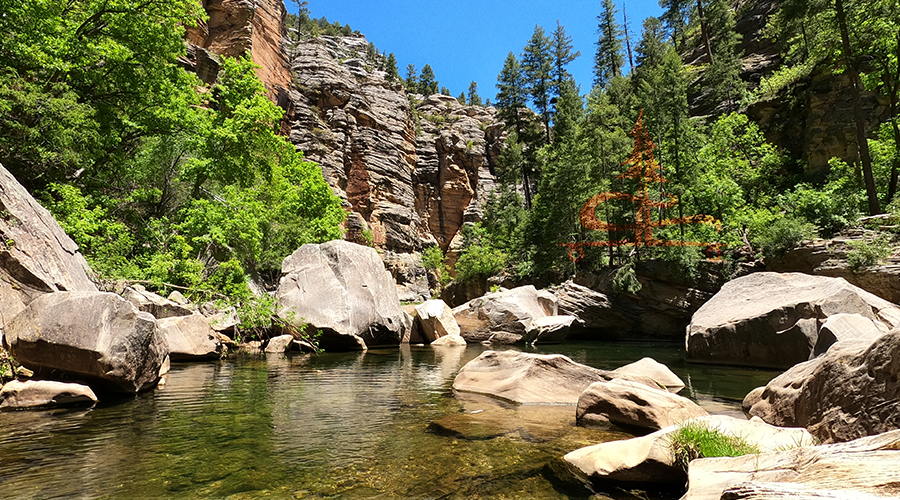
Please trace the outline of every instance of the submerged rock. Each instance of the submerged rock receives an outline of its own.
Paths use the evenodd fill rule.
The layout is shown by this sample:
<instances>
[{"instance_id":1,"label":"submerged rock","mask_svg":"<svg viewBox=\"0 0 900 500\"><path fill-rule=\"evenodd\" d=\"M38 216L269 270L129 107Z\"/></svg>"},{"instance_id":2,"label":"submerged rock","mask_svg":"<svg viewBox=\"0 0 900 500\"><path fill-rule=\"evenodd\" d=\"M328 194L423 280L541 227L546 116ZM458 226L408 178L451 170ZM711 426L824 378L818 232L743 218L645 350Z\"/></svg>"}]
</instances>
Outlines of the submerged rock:
<instances>
[{"instance_id":1,"label":"submerged rock","mask_svg":"<svg viewBox=\"0 0 900 500\"><path fill-rule=\"evenodd\" d=\"M897 466L900 456L900 430L845 443L816 446L804 446L799 443L782 450L739 457L698 459L690 463L688 474L688 490L681 500L755 500L788 498L798 500L831 499L862 499L897 498L900 493L900 470Z\"/></svg>"},{"instance_id":2,"label":"submerged rock","mask_svg":"<svg viewBox=\"0 0 900 500\"><path fill-rule=\"evenodd\" d=\"M577 363L562 354L547 355L524 353L516 351L486 351L465 365L458 373L453 383L453 389L457 391L485 394L520 404L558 404L575 405L583 391L595 382L615 379L614 373ZM651 386L656 385L650 378L633 376L629 379L645 383Z\"/></svg>"},{"instance_id":3,"label":"submerged rock","mask_svg":"<svg viewBox=\"0 0 900 500\"><path fill-rule=\"evenodd\" d=\"M321 329L320 346L325 350L363 350L371 347L399 345L411 327L412 319L401 308L395 284L384 266L375 249L340 240L335 240L320 245L312 244L305 245L283 260L281 280L276 295L279 306L279 318L298 326L306 324L311 333Z\"/></svg>"},{"instance_id":4,"label":"submerged rock","mask_svg":"<svg viewBox=\"0 0 900 500\"><path fill-rule=\"evenodd\" d=\"M799 426L806 427L814 436L827 443L854 439L900 428L900 329L896 329L872 342L842 342L835 345L823 356L797 365L774 379L762 389L751 392L744 404L750 407L749 412L774 425Z\"/></svg>"},{"instance_id":5,"label":"submerged rock","mask_svg":"<svg viewBox=\"0 0 900 500\"><path fill-rule=\"evenodd\" d=\"M686 346L688 359L692 361L786 369L813 356L815 350L828 349L823 343L816 349L819 338L819 330L828 317L839 314L857 314L872 321L883 332L900 324L900 308L848 283L844 279L813 276L795 273L778 274L765 272L752 274L729 282L708 302L695 313L687 331Z\"/></svg>"},{"instance_id":6,"label":"submerged rock","mask_svg":"<svg viewBox=\"0 0 900 500\"><path fill-rule=\"evenodd\" d=\"M14 380L4 385L0 391L0 410L8 410L70 406L90 406L96 403L98 399L90 387L81 384L42 380L30 380L23 382Z\"/></svg>"},{"instance_id":7,"label":"submerged rock","mask_svg":"<svg viewBox=\"0 0 900 500\"><path fill-rule=\"evenodd\" d=\"M129 302L115 294L102 292L57 292L42 296L30 303L24 311L8 322L5 332L10 351L18 362L40 374L58 370L87 379L108 389L121 392L134 393L154 387L159 378L161 369L168 357L168 344L152 315L139 311Z\"/></svg>"}]
</instances>

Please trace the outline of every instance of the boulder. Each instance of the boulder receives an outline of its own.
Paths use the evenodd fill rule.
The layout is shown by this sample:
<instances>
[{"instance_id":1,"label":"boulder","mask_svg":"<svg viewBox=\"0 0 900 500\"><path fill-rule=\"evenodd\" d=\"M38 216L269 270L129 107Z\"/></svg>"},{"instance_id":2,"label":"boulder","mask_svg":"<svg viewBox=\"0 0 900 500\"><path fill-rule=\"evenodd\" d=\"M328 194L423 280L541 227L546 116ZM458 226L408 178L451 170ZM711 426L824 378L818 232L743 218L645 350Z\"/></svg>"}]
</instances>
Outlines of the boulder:
<instances>
[{"instance_id":1,"label":"boulder","mask_svg":"<svg viewBox=\"0 0 900 500\"><path fill-rule=\"evenodd\" d=\"M884 326L858 314L837 314L827 318L819 330L813 354L818 356L824 353L834 344L841 341L859 340L864 341L873 341L885 333Z\"/></svg>"},{"instance_id":2,"label":"boulder","mask_svg":"<svg viewBox=\"0 0 900 500\"><path fill-rule=\"evenodd\" d=\"M460 336L460 330L452 311L443 300L429 300L416 306L415 308L421 334L426 342L433 342L438 339L445 336L451 335Z\"/></svg>"},{"instance_id":3,"label":"boulder","mask_svg":"<svg viewBox=\"0 0 900 500\"><path fill-rule=\"evenodd\" d=\"M527 344L556 344L564 342L571 329L572 325L576 318L574 316L559 315L555 316L548 316L534 319L531 324L523 339Z\"/></svg>"},{"instance_id":4,"label":"boulder","mask_svg":"<svg viewBox=\"0 0 900 500\"><path fill-rule=\"evenodd\" d=\"M485 394L519 404L559 404L576 405L582 392L595 382L609 380L616 377L611 372L576 363L566 356L556 354L548 355L526 353L511 351L486 351L465 365L458 373L453 383L453 389L457 391ZM640 377L631 377L634 381L644 382L650 385L656 385L652 380Z\"/></svg>"},{"instance_id":5,"label":"boulder","mask_svg":"<svg viewBox=\"0 0 900 500\"><path fill-rule=\"evenodd\" d=\"M0 391L0 410L9 410L83 405L90 406L96 403L98 399L90 387L81 384L42 380L30 380L22 382L14 380L4 385Z\"/></svg>"},{"instance_id":6,"label":"boulder","mask_svg":"<svg viewBox=\"0 0 900 500\"><path fill-rule=\"evenodd\" d=\"M828 317L838 314L857 314L874 322L878 328L886 331L900 324L900 308L863 290L851 285L841 278L831 278L794 273L781 274L765 272L752 274L729 282L708 302L695 313L687 330L686 346L688 360L696 362L723 363L768 368L786 369L813 356L818 340L819 330Z\"/></svg>"},{"instance_id":7,"label":"boulder","mask_svg":"<svg viewBox=\"0 0 900 500\"><path fill-rule=\"evenodd\" d=\"M466 346L467 343L463 337L459 335L448 335L441 337L431 343L430 345L435 347L446 346L452 347L457 346Z\"/></svg>"},{"instance_id":8,"label":"boulder","mask_svg":"<svg viewBox=\"0 0 900 500\"><path fill-rule=\"evenodd\" d=\"M279 336L270 338L266 344L266 348L265 352L269 354L283 354L290 350L294 343L294 335L279 335Z\"/></svg>"},{"instance_id":9,"label":"boulder","mask_svg":"<svg viewBox=\"0 0 900 500\"><path fill-rule=\"evenodd\" d=\"M37 202L17 180L4 168L0 165L0 323L10 320L23 310L34 299L44 294L60 291L98 291L90 277L92 273L76 244L64 231L49 212Z\"/></svg>"},{"instance_id":10,"label":"boulder","mask_svg":"<svg viewBox=\"0 0 900 500\"><path fill-rule=\"evenodd\" d=\"M517 343L526 335L534 319L557 315L557 299L551 292L536 289L532 284L508 290L490 293L453 309L453 313L464 337L470 343L493 341L501 343Z\"/></svg>"},{"instance_id":11,"label":"boulder","mask_svg":"<svg viewBox=\"0 0 900 500\"><path fill-rule=\"evenodd\" d=\"M636 428L656 430L675 425L692 418L706 416L707 412L691 400L666 391L650 387L644 384L615 379L608 382L594 382L579 396L575 419L579 425L589 425L603 423L612 423L627 429Z\"/></svg>"},{"instance_id":12,"label":"boulder","mask_svg":"<svg viewBox=\"0 0 900 500\"><path fill-rule=\"evenodd\" d=\"M688 490L681 500L749 500L778 499L807 500L832 499L855 500L897 498L900 493L900 470L897 466L900 456L900 430L886 433L845 443L815 446L792 446L787 449L739 457L698 459L690 462L688 474Z\"/></svg>"},{"instance_id":13,"label":"boulder","mask_svg":"<svg viewBox=\"0 0 900 500\"><path fill-rule=\"evenodd\" d=\"M686 386L683 381L665 365L649 357L645 357L637 361L613 370L613 373L620 376L629 375L634 375L647 377L653 380L660 386L672 393L677 393Z\"/></svg>"},{"instance_id":14,"label":"boulder","mask_svg":"<svg viewBox=\"0 0 900 500\"><path fill-rule=\"evenodd\" d=\"M222 352L223 346L216 331L210 325L208 320L198 312L190 315L163 318L156 321L161 333L165 336L168 343L171 361L183 361L201 359L218 359Z\"/></svg>"},{"instance_id":15,"label":"boulder","mask_svg":"<svg viewBox=\"0 0 900 500\"><path fill-rule=\"evenodd\" d=\"M375 249L340 240L325 243L305 245L283 260L282 275L276 295L281 319L297 325L306 324L311 333L321 329L320 346L326 350L363 350L370 347L399 345L411 327L412 319L402 311L395 284L384 266Z\"/></svg>"},{"instance_id":16,"label":"boulder","mask_svg":"<svg viewBox=\"0 0 900 500\"><path fill-rule=\"evenodd\" d=\"M805 427L824 443L846 441L900 428L900 329L895 329L872 342L842 342L834 345L823 356L797 365L771 381L762 391L752 391L744 405L750 405L750 413L774 425L797 426Z\"/></svg>"},{"instance_id":17,"label":"boulder","mask_svg":"<svg viewBox=\"0 0 900 500\"><path fill-rule=\"evenodd\" d=\"M671 447L671 436L680 428L675 424L642 437L601 443L576 450L565 455L563 460L571 474L589 486L595 487L611 482L659 483L684 484L687 474L676 462ZM720 415L693 418L689 422L705 425L726 435L740 438L764 451L771 451L812 444L814 440L806 430L773 427L758 420L747 421Z\"/></svg>"},{"instance_id":18,"label":"boulder","mask_svg":"<svg viewBox=\"0 0 900 500\"><path fill-rule=\"evenodd\" d=\"M115 294L102 292L58 292L44 295L32 301L24 311L8 322L5 333L11 353L19 363L41 374L60 371L83 378L104 388L119 392L134 393L153 388L158 381L161 368L168 357L168 345L165 337L159 330L155 319L148 313L139 311L129 302Z\"/></svg>"},{"instance_id":19,"label":"boulder","mask_svg":"<svg viewBox=\"0 0 900 500\"><path fill-rule=\"evenodd\" d=\"M123 296L133 304L138 310L150 313L157 319L184 316L190 316L194 312L183 305L146 290L142 285L135 285L125 290Z\"/></svg>"}]
</instances>

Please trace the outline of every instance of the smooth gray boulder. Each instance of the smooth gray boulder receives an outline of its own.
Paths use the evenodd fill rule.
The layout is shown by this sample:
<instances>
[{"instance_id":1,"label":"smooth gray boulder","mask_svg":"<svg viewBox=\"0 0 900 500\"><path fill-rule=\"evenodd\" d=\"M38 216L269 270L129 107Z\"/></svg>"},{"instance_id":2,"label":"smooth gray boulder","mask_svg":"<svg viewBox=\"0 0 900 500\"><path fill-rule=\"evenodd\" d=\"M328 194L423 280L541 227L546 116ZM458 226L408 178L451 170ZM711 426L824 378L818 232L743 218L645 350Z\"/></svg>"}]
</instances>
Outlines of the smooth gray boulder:
<instances>
[{"instance_id":1,"label":"smooth gray boulder","mask_svg":"<svg viewBox=\"0 0 900 500\"><path fill-rule=\"evenodd\" d=\"M884 325L858 314L836 314L826 319L819 330L817 340L814 349L814 356L818 356L824 353L837 342L858 340L865 341L873 341L887 332Z\"/></svg>"},{"instance_id":2,"label":"smooth gray boulder","mask_svg":"<svg viewBox=\"0 0 900 500\"><path fill-rule=\"evenodd\" d=\"M320 347L326 350L362 350L373 347L399 345L411 327L412 318L401 309L395 284L375 249L340 240L325 243L305 245L283 260L282 275L276 294L280 318L297 326L305 324L310 334L321 329Z\"/></svg>"},{"instance_id":3,"label":"smooth gray boulder","mask_svg":"<svg viewBox=\"0 0 900 500\"><path fill-rule=\"evenodd\" d=\"M453 382L453 390L483 394L520 404L559 404L576 405L581 394L594 382L611 380L616 376L611 372L576 363L566 356L555 354L551 355L533 354L510 350L506 351L486 351L465 365L459 372ZM635 376L630 379L653 386L657 384L648 378Z\"/></svg>"},{"instance_id":4,"label":"smooth gray boulder","mask_svg":"<svg viewBox=\"0 0 900 500\"><path fill-rule=\"evenodd\" d=\"M218 359L222 352L223 346L216 331L210 325L208 320L198 312L190 315L157 319L157 324L161 332L165 337L168 343L171 361L184 361L204 359Z\"/></svg>"},{"instance_id":5,"label":"smooth gray boulder","mask_svg":"<svg viewBox=\"0 0 900 500\"><path fill-rule=\"evenodd\" d=\"M532 284L512 289L486 294L452 310L464 338L470 343L489 342L508 344L520 342L531 327L532 321L538 318L557 315L557 298L550 292L535 289Z\"/></svg>"},{"instance_id":6,"label":"smooth gray boulder","mask_svg":"<svg viewBox=\"0 0 900 500\"><path fill-rule=\"evenodd\" d=\"M160 372L168 356L168 344L152 315L137 310L132 304L116 294L103 292L57 292L39 297L30 303L25 310L7 323L5 334L11 353L19 363L40 375L61 371L85 379L92 385L119 392L134 393L153 388L158 381Z\"/></svg>"},{"instance_id":7,"label":"smooth gray boulder","mask_svg":"<svg viewBox=\"0 0 900 500\"><path fill-rule=\"evenodd\" d=\"M468 344L463 337L459 335L447 335L442 337L441 337L431 343L430 345L436 347L446 346L451 347L457 347L459 346L464 347Z\"/></svg>"},{"instance_id":8,"label":"smooth gray boulder","mask_svg":"<svg viewBox=\"0 0 900 500\"><path fill-rule=\"evenodd\" d=\"M31 380L23 381L14 380L5 384L0 391L0 410L32 409L68 406L91 406L99 400L89 386L80 384L43 380Z\"/></svg>"},{"instance_id":9,"label":"smooth gray boulder","mask_svg":"<svg viewBox=\"0 0 900 500\"><path fill-rule=\"evenodd\" d=\"M67 235L49 212L37 202L17 180L4 168L0 165L0 323L10 320L23 310L34 299L44 294L60 291L98 291L90 278L93 274L75 242Z\"/></svg>"},{"instance_id":10,"label":"smooth gray boulder","mask_svg":"<svg viewBox=\"0 0 900 500\"><path fill-rule=\"evenodd\" d=\"M450 335L460 336L460 328L456 320L450 307L442 300L429 300L420 304L415 307L417 321L419 322L420 333L426 342L430 343L442 337Z\"/></svg>"},{"instance_id":11,"label":"smooth gray boulder","mask_svg":"<svg viewBox=\"0 0 900 500\"><path fill-rule=\"evenodd\" d=\"M666 483L683 485L688 475L676 462L671 445L671 436L680 429L678 425L673 425L644 436L623 440L606 442L578 449L565 455L563 461L571 474L590 487L600 487L611 483ZM722 415L712 415L686 421L708 427L728 436L740 438L764 451L772 451L813 444L814 440L806 430L774 427L758 420L742 420Z\"/></svg>"},{"instance_id":12,"label":"smooth gray boulder","mask_svg":"<svg viewBox=\"0 0 900 500\"><path fill-rule=\"evenodd\" d=\"M834 345L822 356L797 365L769 382L762 391L752 391L744 401L750 413L774 425L806 427L812 434L825 443L846 441L900 428L900 327L870 343L862 341L845 341Z\"/></svg>"},{"instance_id":13,"label":"smooth gray boulder","mask_svg":"<svg viewBox=\"0 0 900 500\"><path fill-rule=\"evenodd\" d=\"M838 278L832 278L794 273L765 273L756 273L730 281L694 314L687 330L686 343L687 357L689 361L785 369L809 359L813 356L821 326L830 316L841 314L857 314L872 321L885 331L900 325L900 308Z\"/></svg>"},{"instance_id":14,"label":"smooth gray boulder","mask_svg":"<svg viewBox=\"0 0 900 500\"><path fill-rule=\"evenodd\" d=\"M124 290L123 297L130 301L138 310L150 313L157 319L185 316L189 316L194 313L191 309L179 303L163 297L155 293L147 291L142 285L135 285Z\"/></svg>"},{"instance_id":15,"label":"smooth gray boulder","mask_svg":"<svg viewBox=\"0 0 900 500\"><path fill-rule=\"evenodd\" d=\"M886 433L845 443L815 446L790 446L784 449L760 454L729 458L705 458L692 461L689 466L687 491L681 500L761 500L766 499L817 500L828 499L859 500L897 498L900 494L900 430Z\"/></svg>"},{"instance_id":16,"label":"smooth gray boulder","mask_svg":"<svg viewBox=\"0 0 900 500\"><path fill-rule=\"evenodd\" d=\"M677 393L686 386L684 382L673 372L665 365L649 357L645 357L637 361L613 370L613 373L623 377L627 375L634 375L646 377L651 379L671 393Z\"/></svg>"},{"instance_id":17,"label":"smooth gray boulder","mask_svg":"<svg viewBox=\"0 0 900 500\"><path fill-rule=\"evenodd\" d=\"M675 425L690 419L709 415L706 411L691 400L663 390L650 387L644 384L626 381L619 379L614 379L607 382L594 382L579 396L576 412L576 422L580 425L593 425L605 423L612 423L625 428L636 428L656 430Z\"/></svg>"},{"instance_id":18,"label":"smooth gray boulder","mask_svg":"<svg viewBox=\"0 0 900 500\"><path fill-rule=\"evenodd\" d=\"M534 319L528 329L523 339L524 342L530 344L558 344L564 342L570 331L573 323L577 319L573 316L559 315L549 316Z\"/></svg>"}]
</instances>

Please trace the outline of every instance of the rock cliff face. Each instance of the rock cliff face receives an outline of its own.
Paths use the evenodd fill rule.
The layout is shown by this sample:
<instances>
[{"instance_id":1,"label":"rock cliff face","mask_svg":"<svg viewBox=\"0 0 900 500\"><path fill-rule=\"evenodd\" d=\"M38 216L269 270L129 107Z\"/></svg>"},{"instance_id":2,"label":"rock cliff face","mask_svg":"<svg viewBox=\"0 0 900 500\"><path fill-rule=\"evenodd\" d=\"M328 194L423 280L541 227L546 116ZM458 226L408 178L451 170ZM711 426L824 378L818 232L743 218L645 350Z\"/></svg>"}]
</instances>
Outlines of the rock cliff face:
<instances>
[{"instance_id":1,"label":"rock cliff face","mask_svg":"<svg viewBox=\"0 0 900 500\"><path fill-rule=\"evenodd\" d=\"M256 63L263 67L257 71L274 101L286 111L281 129L307 158L318 163L331 187L344 201L348 214L346 239L376 246L400 286L401 300L415 300L429 297L428 278L417 252L428 245L439 245L445 252L461 242L460 229L464 223L480 221L480 208L494 182L492 167L501 149L503 129L492 108L464 106L448 95L408 96L399 83L390 82L367 55L368 42L363 36L302 38L298 40L282 39L285 11L282 0L203 0L210 21L188 31L188 56L183 63L207 82L214 82L218 68L217 55L236 56L249 52Z\"/></svg>"},{"instance_id":2,"label":"rock cliff face","mask_svg":"<svg viewBox=\"0 0 900 500\"><path fill-rule=\"evenodd\" d=\"M457 241L463 223L480 221L480 207L493 185L492 164L499 152L502 130L492 108L464 106L448 95L408 96L398 84L389 82L366 55L367 40L363 36L335 37L305 38L291 45L291 66L295 85L279 97L279 104L286 108L291 141L311 160L318 163L331 187L344 201L349 213L347 238L362 243L370 243L384 252L384 260L398 281L405 284L401 299L410 300L427 294L427 277L419 259L402 256L436 243L446 252Z\"/></svg>"}]
</instances>

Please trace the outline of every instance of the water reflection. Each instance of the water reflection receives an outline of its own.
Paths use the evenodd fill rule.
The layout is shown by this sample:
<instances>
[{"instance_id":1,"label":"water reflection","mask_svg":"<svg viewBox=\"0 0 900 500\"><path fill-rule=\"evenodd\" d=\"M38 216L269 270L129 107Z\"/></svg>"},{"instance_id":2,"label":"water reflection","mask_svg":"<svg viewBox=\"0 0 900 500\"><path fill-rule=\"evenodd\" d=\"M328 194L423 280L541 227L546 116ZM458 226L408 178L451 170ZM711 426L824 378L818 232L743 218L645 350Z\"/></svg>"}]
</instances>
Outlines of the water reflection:
<instances>
[{"instance_id":1,"label":"water reflection","mask_svg":"<svg viewBox=\"0 0 900 500\"><path fill-rule=\"evenodd\" d=\"M485 350L482 346L432 348L405 346L399 349L350 353L236 358L228 361L173 365L166 387L119 401L106 401L92 409L0 413L0 483L4 498L99 498L294 497L339 495L345 498L468 496L587 497L581 486L562 483L554 472L562 455L581 446L627 436L607 430L575 428L572 407L515 407L476 395L453 396L450 386L459 368ZM648 355L670 366L689 386L683 393L722 411L738 412L737 401L750 389L768 381L775 373L685 364L679 348L670 345L618 344L574 344L544 347L534 352L559 352L598 368L613 369Z\"/></svg>"}]
</instances>

